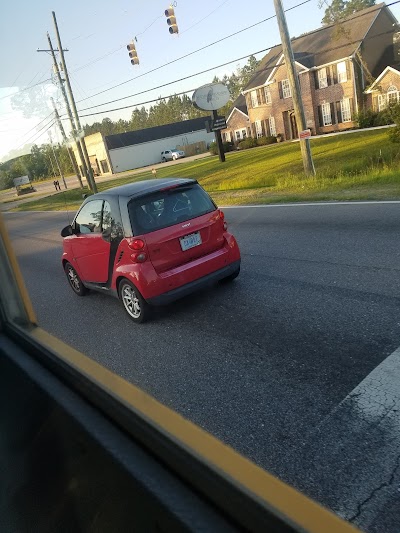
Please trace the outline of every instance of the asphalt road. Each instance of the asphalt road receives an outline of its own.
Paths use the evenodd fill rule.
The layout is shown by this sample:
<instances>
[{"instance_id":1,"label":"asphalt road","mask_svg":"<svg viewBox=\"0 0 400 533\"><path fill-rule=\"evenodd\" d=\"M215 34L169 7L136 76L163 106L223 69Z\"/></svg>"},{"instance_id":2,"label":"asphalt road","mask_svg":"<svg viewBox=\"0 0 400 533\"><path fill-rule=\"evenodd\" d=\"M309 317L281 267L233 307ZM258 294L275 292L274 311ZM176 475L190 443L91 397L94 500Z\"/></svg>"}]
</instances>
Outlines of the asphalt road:
<instances>
[{"instance_id":1,"label":"asphalt road","mask_svg":"<svg viewBox=\"0 0 400 533\"><path fill-rule=\"evenodd\" d=\"M393 353L400 344L400 243L400 203L364 203L233 208L225 209L230 228L239 240L243 259L241 276L230 285L217 286L158 310L152 322L139 326L131 323L117 300L94 292L82 299L72 294L60 265L61 244L60 229L69 222L66 213L11 213L4 215L41 326L156 397L269 470L369 532L398 532L400 528L400 402L395 381L400 375L400 352Z\"/></svg>"}]
</instances>

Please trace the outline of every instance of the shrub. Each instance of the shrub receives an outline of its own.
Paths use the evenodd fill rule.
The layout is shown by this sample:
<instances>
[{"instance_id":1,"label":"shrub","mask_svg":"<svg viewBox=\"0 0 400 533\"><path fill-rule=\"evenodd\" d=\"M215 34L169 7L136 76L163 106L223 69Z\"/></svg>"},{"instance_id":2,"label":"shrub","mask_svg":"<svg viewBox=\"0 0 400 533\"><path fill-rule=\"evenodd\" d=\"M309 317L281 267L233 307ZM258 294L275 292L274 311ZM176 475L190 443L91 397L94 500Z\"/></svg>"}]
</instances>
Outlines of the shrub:
<instances>
[{"instance_id":1,"label":"shrub","mask_svg":"<svg viewBox=\"0 0 400 533\"><path fill-rule=\"evenodd\" d=\"M237 146L241 149L245 149L252 148L256 146L257 146L257 140L251 137L248 137L240 142Z\"/></svg>"},{"instance_id":2,"label":"shrub","mask_svg":"<svg viewBox=\"0 0 400 533\"><path fill-rule=\"evenodd\" d=\"M362 110L358 113L354 115L353 120L357 122L360 128L367 128L386 125L393 123L392 107L383 110L378 112L371 109Z\"/></svg>"},{"instance_id":3,"label":"shrub","mask_svg":"<svg viewBox=\"0 0 400 533\"><path fill-rule=\"evenodd\" d=\"M214 140L214 142L211 142L209 146L209 150L212 155L217 155L218 153L217 144Z\"/></svg>"},{"instance_id":4,"label":"shrub","mask_svg":"<svg viewBox=\"0 0 400 533\"><path fill-rule=\"evenodd\" d=\"M277 142L277 140L275 136L263 136L257 139L257 144L258 146L262 146L272 144Z\"/></svg>"},{"instance_id":5,"label":"shrub","mask_svg":"<svg viewBox=\"0 0 400 533\"><path fill-rule=\"evenodd\" d=\"M218 153L218 149L217 144L215 141L211 143L209 147L209 150L212 155L217 155ZM225 153L233 150L234 146L234 143L230 142L227 142L223 143L223 150Z\"/></svg>"},{"instance_id":6,"label":"shrub","mask_svg":"<svg viewBox=\"0 0 400 533\"><path fill-rule=\"evenodd\" d=\"M232 142L224 142L223 145L224 152L229 152L233 150L234 148L234 143Z\"/></svg>"}]
</instances>

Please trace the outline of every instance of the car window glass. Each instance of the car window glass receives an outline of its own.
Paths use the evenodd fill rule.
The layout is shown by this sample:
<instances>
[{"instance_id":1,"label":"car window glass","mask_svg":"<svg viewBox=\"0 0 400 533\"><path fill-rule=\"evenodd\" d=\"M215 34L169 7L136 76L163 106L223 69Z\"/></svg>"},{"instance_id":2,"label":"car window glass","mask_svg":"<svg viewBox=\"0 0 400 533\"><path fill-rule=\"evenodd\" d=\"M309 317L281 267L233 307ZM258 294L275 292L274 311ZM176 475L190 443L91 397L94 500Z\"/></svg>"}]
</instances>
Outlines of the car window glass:
<instances>
[{"instance_id":1,"label":"car window glass","mask_svg":"<svg viewBox=\"0 0 400 533\"><path fill-rule=\"evenodd\" d=\"M133 200L128 205L132 227L134 234L143 234L173 225L202 215L215 210L215 206L205 191L198 185L192 185L168 190Z\"/></svg>"},{"instance_id":2,"label":"car window glass","mask_svg":"<svg viewBox=\"0 0 400 533\"><path fill-rule=\"evenodd\" d=\"M78 214L75 220L76 229L78 233L84 234L101 232L101 224L102 208L103 200L93 200L84 205Z\"/></svg>"},{"instance_id":3,"label":"car window glass","mask_svg":"<svg viewBox=\"0 0 400 533\"><path fill-rule=\"evenodd\" d=\"M112 225L113 221L111 212L111 208L110 204L106 201L104 201L103 209L102 226L102 231L104 231L110 229Z\"/></svg>"}]
</instances>

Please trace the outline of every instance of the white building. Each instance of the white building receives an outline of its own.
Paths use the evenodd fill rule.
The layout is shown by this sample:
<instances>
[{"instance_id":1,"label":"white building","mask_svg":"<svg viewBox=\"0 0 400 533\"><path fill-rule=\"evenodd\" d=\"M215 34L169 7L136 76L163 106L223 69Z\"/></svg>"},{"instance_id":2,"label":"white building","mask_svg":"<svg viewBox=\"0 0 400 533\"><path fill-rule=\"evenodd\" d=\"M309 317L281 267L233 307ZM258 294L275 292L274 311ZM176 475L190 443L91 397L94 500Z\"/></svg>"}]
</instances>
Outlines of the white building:
<instances>
[{"instance_id":1,"label":"white building","mask_svg":"<svg viewBox=\"0 0 400 533\"><path fill-rule=\"evenodd\" d=\"M96 174L116 173L155 164L161 162L161 152L165 150L179 147L184 150L186 146L199 144L199 150L215 139L214 132L207 133L205 123L208 117L201 117L195 119L129 132L106 136L98 133L85 137L87 149L91 165ZM79 164L80 160L75 146L74 149L75 156Z\"/></svg>"}]
</instances>

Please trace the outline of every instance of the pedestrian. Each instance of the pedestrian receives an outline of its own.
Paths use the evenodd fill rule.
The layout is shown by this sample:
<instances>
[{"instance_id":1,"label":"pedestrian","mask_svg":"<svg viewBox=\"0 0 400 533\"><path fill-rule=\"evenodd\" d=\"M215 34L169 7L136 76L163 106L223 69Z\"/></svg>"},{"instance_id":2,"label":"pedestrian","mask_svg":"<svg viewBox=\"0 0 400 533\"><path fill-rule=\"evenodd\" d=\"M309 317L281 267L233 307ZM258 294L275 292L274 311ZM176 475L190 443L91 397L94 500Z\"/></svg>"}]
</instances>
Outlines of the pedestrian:
<instances>
[{"instance_id":1,"label":"pedestrian","mask_svg":"<svg viewBox=\"0 0 400 533\"><path fill-rule=\"evenodd\" d=\"M58 188L58 190L61 191L61 189L60 184L58 179L57 182L56 181Z\"/></svg>"},{"instance_id":2,"label":"pedestrian","mask_svg":"<svg viewBox=\"0 0 400 533\"><path fill-rule=\"evenodd\" d=\"M58 190L57 185L56 179L55 181L54 179L53 184L55 186L56 192Z\"/></svg>"}]
</instances>

